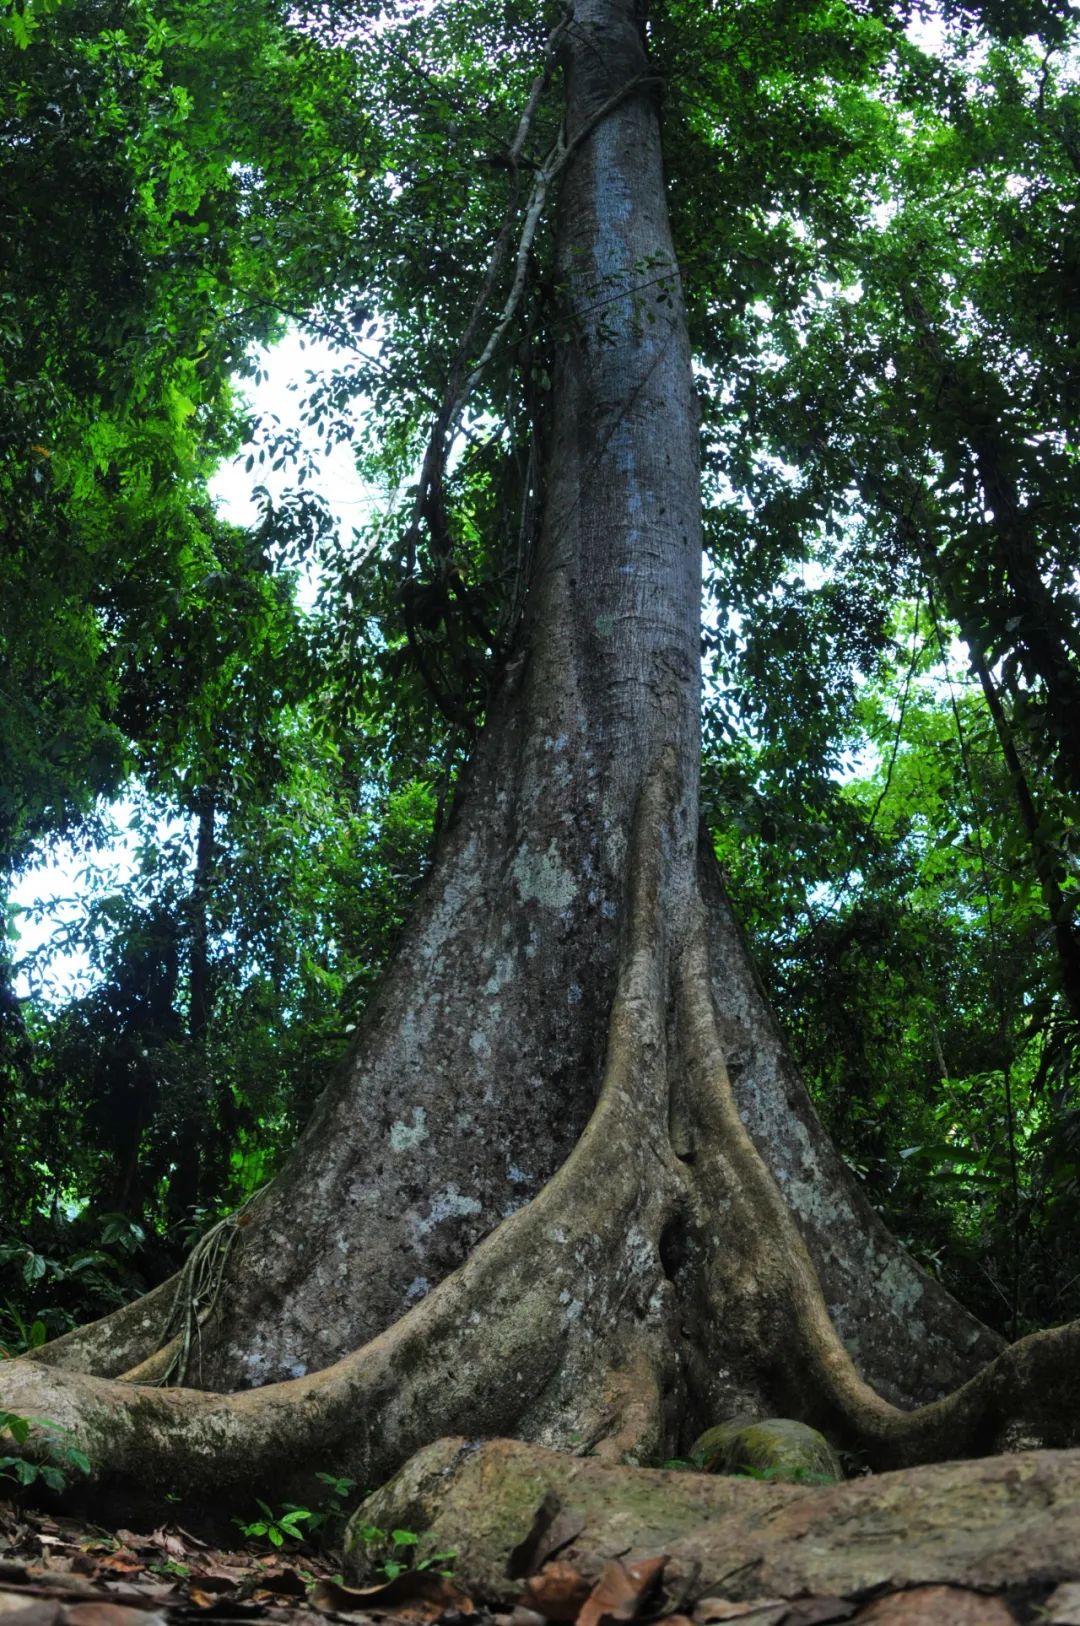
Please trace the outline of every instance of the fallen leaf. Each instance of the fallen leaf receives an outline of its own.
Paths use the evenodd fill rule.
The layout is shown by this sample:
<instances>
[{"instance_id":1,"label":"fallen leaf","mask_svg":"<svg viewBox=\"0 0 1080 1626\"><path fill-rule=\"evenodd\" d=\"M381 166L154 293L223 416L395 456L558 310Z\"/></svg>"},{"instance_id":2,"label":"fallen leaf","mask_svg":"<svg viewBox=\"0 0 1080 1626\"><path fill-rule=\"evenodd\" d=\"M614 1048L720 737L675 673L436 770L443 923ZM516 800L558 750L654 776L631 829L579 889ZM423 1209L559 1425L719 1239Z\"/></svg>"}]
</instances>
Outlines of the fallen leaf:
<instances>
[{"instance_id":1,"label":"fallen leaf","mask_svg":"<svg viewBox=\"0 0 1080 1626\"><path fill-rule=\"evenodd\" d=\"M447 1610L456 1610L463 1614L471 1614L474 1609L473 1601L448 1579L430 1571L407 1571L392 1580L369 1588L351 1588L328 1579L317 1581L308 1594L309 1601L316 1609L332 1613L361 1613L392 1614L396 1620L411 1622L432 1622Z\"/></svg>"},{"instance_id":2,"label":"fallen leaf","mask_svg":"<svg viewBox=\"0 0 1080 1626\"><path fill-rule=\"evenodd\" d=\"M876 1626L1015 1626L1015 1616L1002 1599L962 1588L935 1585L918 1587L889 1594L875 1600L855 1617L856 1622Z\"/></svg>"},{"instance_id":3,"label":"fallen leaf","mask_svg":"<svg viewBox=\"0 0 1080 1626\"><path fill-rule=\"evenodd\" d=\"M583 1577L574 1565L565 1560L555 1560L545 1565L540 1571L525 1582L520 1601L521 1606L528 1611L534 1611L548 1620L567 1622L576 1620L592 1589L590 1582Z\"/></svg>"},{"instance_id":4,"label":"fallen leaf","mask_svg":"<svg viewBox=\"0 0 1080 1626\"><path fill-rule=\"evenodd\" d=\"M710 1623L752 1617L755 1626L772 1626L783 1619L791 1607L788 1600L769 1598L736 1601L719 1598L704 1598L694 1608L693 1619L700 1626L706 1626Z\"/></svg>"},{"instance_id":5,"label":"fallen leaf","mask_svg":"<svg viewBox=\"0 0 1080 1626\"><path fill-rule=\"evenodd\" d=\"M220 1597L203 1592L196 1605L202 1618L227 1619L253 1616L262 1617L268 1613L266 1607L247 1598L234 1596Z\"/></svg>"},{"instance_id":6,"label":"fallen leaf","mask_svg":"<svg viewBox=\"0 0 1080 1626\"><path fill-rule=\"evenodd\" d=\"M216 1573L210 1570L190 1577L191 1588L198 1588L205 1593L219 1595L235 1591L238 1587L242 1577L238 1575Z\"/></svg>"},{"instance_id":7,"label":"fallen leaf","mask_svg":"<svg viewBox=\"0 0 1080 1626\"><path fill-rule=\"evenodd\" d=\"M606 1564L599 1580L591 1592L578 1617L578 1626L598 1626L604 1621L623 1622L632 1620L640 1611L646 1596L659 1579L668 1560L665 1555L628 1564L615 1559Z\"/></svg>"},{"instance_id":8,"label":"fallen leaf","mask_svg":"<svg viewBox=\"0 0 1080 1626\"><path fill-rule=\"evenodd\" d=\"M83 1597L95 1596L98 1590L86 1576L73 1573L67 1569L53 1570L42 1565L29 1565L24 1573L25 1590L34 1596L54 1597L58 1594L76 1594Z\"/></svg>"},{"instance_id":9,"label":"fallen leaf","mask_svg":"<svg viewBox=\"0 0 1080 1626\"><path fill-rule=\"evenodd\" d=\"M144 1561L128 1547L121 1548L96 1560L98 1570L124 1575L136 1574L144 1569Z\"/></svg>"},{"instance_id":10,"label":"fallen leaf","mask_svg":"<svg viewBox=\"0 0 1080 1626\"><path fill-rule=\"evenodd\" d=\"M846 1620L855 1614L857 1606L848 1600L834 1596L822 1596L796 1600L790 1607L788 1614L784 1617L783 1626L825 1626L829 1623Z\"/></svg>"}]
</instances>

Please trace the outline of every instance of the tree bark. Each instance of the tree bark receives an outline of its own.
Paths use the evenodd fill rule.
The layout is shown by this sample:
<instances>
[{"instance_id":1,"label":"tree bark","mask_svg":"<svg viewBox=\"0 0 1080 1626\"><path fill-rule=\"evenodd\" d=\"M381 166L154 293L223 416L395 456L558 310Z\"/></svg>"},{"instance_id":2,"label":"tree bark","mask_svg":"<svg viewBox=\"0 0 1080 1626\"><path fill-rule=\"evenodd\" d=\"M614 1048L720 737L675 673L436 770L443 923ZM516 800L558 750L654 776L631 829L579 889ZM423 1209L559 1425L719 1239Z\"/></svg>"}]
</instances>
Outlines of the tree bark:
<instances>
[{"instance_id":1,"label":"tree bark","mask_svg":"<svg viewBox=\"0 0 1080 1626\"><path fill-rule=\"evenodd\" d=\"M657 104L634 0L576 0L565 56L568 139L580 138L564 174L557 222L563 334L555 373L545 516L522 635L419 909L347 1063L276 1182L199 1250L175 1289L117 1317L122 1362L111 1356L110 1322L70 1336L2 1372L0 1403L62 1422L90 1447L100 1475L207 1496L235 1487L310 1496L316 1470L333 1469L370 1485L440 1433L512 1433L556 1448L587 1444L605 1460L652 1461L735 1411L799 1414L882 1464L989 1448L1014 1415L1048 1430L1047 1384L1074 1360L1075 1335L1009 1353L907 1258L862 1200L824 1137L747 960L697 824L701 532L695 396L681 295L665 208ZM101 1374L149 1380L168 1369L189 1388L156 1389Z\"/></svg>"}]
</instances>

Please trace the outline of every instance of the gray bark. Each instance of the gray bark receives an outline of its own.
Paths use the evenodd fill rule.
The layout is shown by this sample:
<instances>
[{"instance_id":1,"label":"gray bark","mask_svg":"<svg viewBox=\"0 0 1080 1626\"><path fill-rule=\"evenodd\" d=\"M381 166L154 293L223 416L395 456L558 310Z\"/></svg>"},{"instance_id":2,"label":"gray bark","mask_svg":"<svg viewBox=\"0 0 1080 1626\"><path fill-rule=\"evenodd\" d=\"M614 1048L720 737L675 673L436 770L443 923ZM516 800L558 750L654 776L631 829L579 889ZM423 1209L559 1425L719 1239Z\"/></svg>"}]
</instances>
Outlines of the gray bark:
<instances>
[{"instance_id":1,"label":"gray bark","mask_svg":"<svg viewBox=\"0 0 1080 1626\"><path fill-rule=\"evenodd\" d=\"M778 1021L754 971L720 883L715 863L702 863L717 1021L735 1098L742 1117L798 1223L818 1273L828 1312L857 1369L885 1398L905 1407L948 1393L1001 1351L1003 1341L967 1312L899 1246L856 1185L823 1128L785 1042Z\"/></svg>"},{"instance_id":2,"label":"gray bark","mask_svg":"<svg viewBox=\"0 0 1080 1626\"><path fill-rule=\"evenodd\" d=\"M228 1281L214 1344L193 1380L218 1389L258 1384L321 1367L366 1340L422 1298L495 1224L536 1194L570 1152L595 1104L614 980L628 835L644 769L666 745L695 767L699 748L699 624L701 541L696 404L664 192L654 91L643 86L603 118L567 168L558 210L568 341L561 346L543 529L522 645L466 786L463 815L448 833L414 925L357 1041L346 1075L327 1092L282 1175L252 1211L239 1271ZM647 66L630 6L581 0L567 62L570 135ZM690 877L696 832L696 771L688 771L680 816L683 868Z\"/></svg>"}]
</instances>

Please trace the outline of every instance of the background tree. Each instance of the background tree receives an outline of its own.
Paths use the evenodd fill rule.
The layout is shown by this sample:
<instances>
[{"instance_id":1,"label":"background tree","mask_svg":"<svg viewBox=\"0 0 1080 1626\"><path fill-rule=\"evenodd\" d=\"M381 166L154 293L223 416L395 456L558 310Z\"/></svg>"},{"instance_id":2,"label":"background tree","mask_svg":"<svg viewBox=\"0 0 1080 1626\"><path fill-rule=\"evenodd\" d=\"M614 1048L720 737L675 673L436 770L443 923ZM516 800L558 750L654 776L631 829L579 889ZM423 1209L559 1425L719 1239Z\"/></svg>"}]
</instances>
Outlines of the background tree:
<instances>
[{"instance_id":1,"label":"background tree","mask_svg":"<svg viewBox=\"0 0 1080 1626\"><path fill-rule=\"evenodd\" d=\"M294 608L289 568L326 528L326 512L299 493L247 536L220 524L205 494L208 473L245 433L246 416L231 377L250 369L248 346L281 331L280 303L313 299L312 270L341 226L365 125L349 92L350 54L320 50L317 81L307 71L314 47L271 7L223 17L216 8L73 5L6 9L0 34L0 137L6 253L0 286L0 530L0 859L5 889L43 843L68 836L85 852L102 833L101 805L135 778L163 817L216 819L219 843L230 816L277 789L296 802L296 708L316 690L315 666ZM201 875L184 879L185 836L155 836L147 808L141 891L134 902L113 889L89 907L84 935L112 972L104 988L53 1024L20 1010L6 953L0 963L5 1005L3 1187L13 1314L28 1310L49 1256L89 1259L121 1198L129 1236L231 1188L221 1164L190 1180L196 1107L232 1130L229 1074L198 1061L214 999L208 925L214 841L203 840ZM118 1290L125 1262L100 1248L77 1284L68 1279L43 1324ZM283 164L313 207L307 215L264 178ZM138 1261L152 1276L178 1254L179 1236ZM285 705L295 730L286 767L273 738ZM86 1206L106 1220L86 1219L66 1235L71 1214ZM270 433L259 462L287 455Z\"/></svg>"}]
</instances>

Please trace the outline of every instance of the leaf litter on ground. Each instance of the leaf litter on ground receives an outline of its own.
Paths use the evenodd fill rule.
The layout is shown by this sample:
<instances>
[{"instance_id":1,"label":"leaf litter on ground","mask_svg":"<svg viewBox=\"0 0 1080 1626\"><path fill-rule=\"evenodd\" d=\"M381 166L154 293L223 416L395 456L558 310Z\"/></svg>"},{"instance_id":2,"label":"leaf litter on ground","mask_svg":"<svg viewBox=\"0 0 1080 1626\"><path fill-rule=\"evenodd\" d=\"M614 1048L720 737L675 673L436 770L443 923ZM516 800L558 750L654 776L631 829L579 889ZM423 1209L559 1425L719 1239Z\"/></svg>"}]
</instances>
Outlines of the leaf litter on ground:
<instances>
[{"instance_id":1,"label":"leaf litter on ground","mask_svg":"<svg viewBox=\"0 0 1080 1626\"><path fill-rule=\"evenodd\" d=\"M430 1569L409 1569L376 1585L350 1588L340 1581L340 1555L217 1548L178 1526L160 1526L144 1534L125 1528L113 1529L0 1501L0 1626L215 1626L259 1621L274 1626L468 1626L715 1626L735 1620L750 1626L820 1626L845 1621L916 1626L1001 1626L1040 1621L1080 1626L1080 1582L1045 1588L1047 1596L1015 1598L953 1586L881 1587L853 1599L827 1596L733 1598L695 1595L686 1586L664 1589L665 1558L622 1555L605 1562L597 1579L596 1556L576 1547L583 1521L556 1508L542 1508L528 1540L515 1555L519 1602L510 1610L470 1596L453 1577Z\"/></svg>"}]
</instances>

